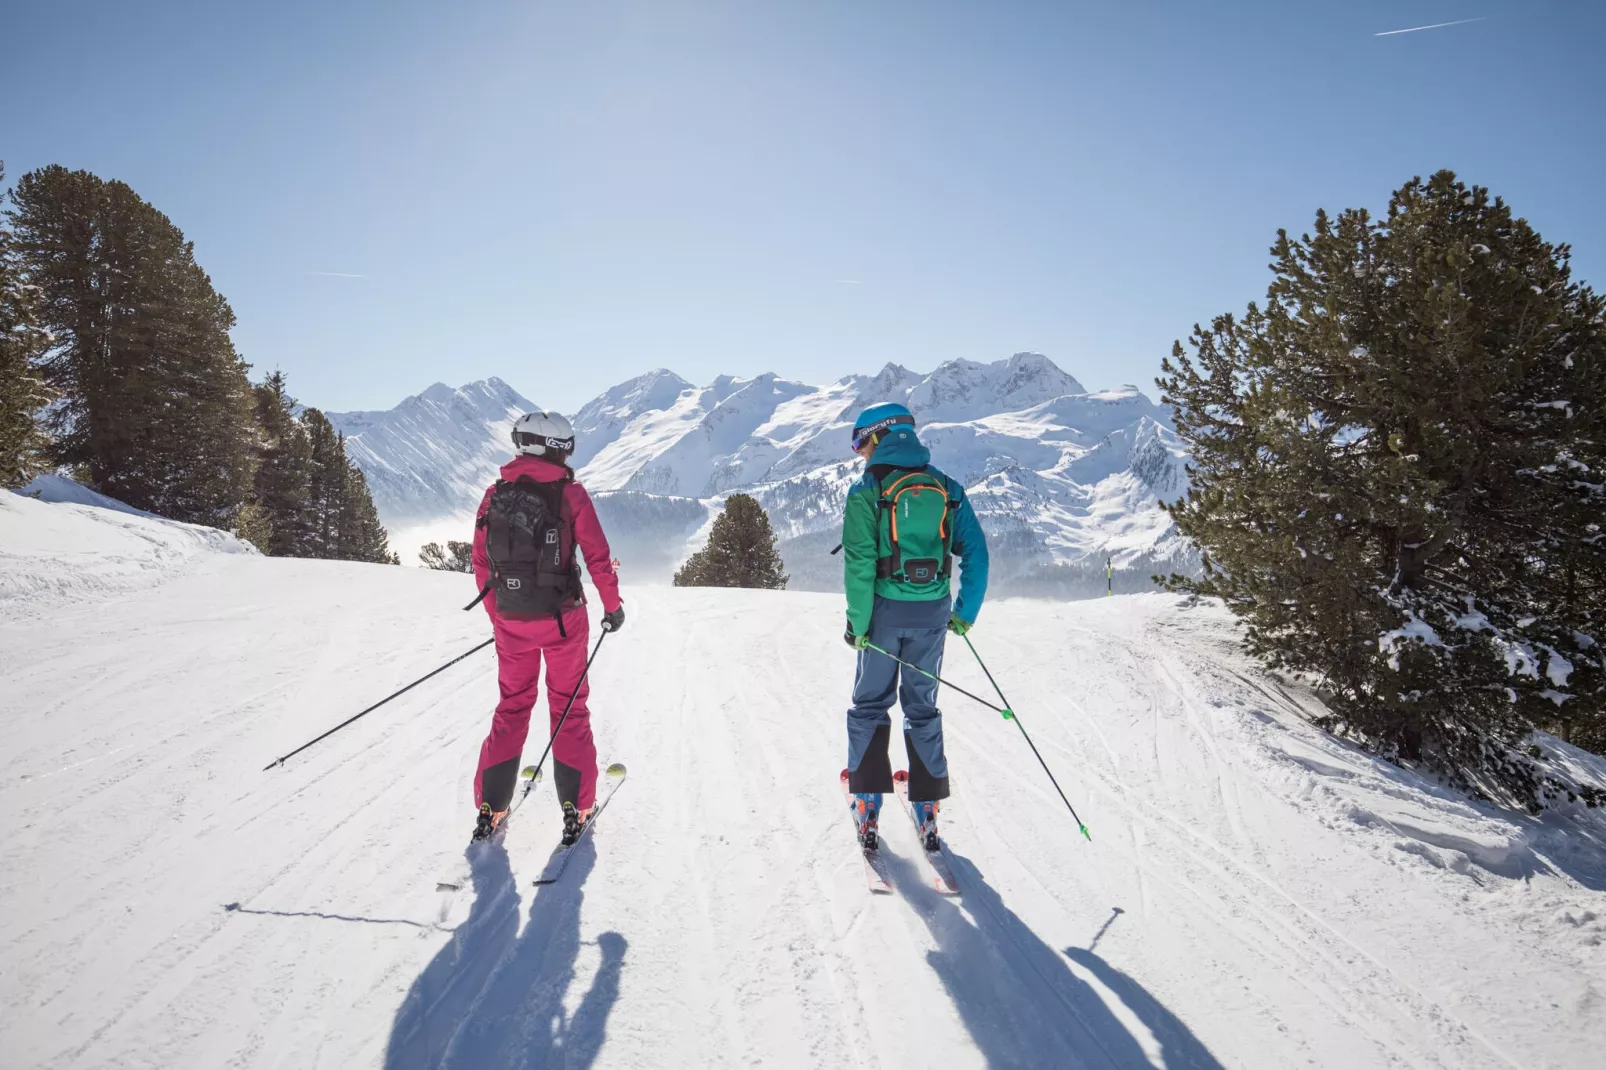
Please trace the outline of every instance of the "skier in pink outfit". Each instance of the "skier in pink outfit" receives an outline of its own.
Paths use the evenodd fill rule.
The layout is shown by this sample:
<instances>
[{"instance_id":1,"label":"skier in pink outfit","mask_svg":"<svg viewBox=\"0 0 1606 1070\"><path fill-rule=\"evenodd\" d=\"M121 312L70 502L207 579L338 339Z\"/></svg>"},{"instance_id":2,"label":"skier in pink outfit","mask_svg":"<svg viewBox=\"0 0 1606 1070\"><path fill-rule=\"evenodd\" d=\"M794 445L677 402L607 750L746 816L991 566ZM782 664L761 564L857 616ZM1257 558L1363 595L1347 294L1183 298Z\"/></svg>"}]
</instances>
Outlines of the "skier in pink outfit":
<instances>
[{"instance_id":1,"label":"skier in pink outfit","mask_svg":"<svg viewBox=\"0 0 1606 1070\"><path fill-rule=\"evenodd\" d=\"M575 550L579 549L603 605L602 630L617 631L625 619L610 549L590 497L567 463L575 444L570 422L558 413L536 412L519 419L512 436L519 455L500 468L501 478L486 491L477 515L472 563L493 628L499 664L500 700L481 750L475 782L476 840L490 836L505 816L513 797L544 658L550 716L548 732L558 731L552 750L556 790L564 811L564 842L573 842L594 805L598 762L587 701L589 685L582 677L589 649L589 621ZM559 719L572 694L573 702L559 730Z\"/></svg>"}]
</instances>

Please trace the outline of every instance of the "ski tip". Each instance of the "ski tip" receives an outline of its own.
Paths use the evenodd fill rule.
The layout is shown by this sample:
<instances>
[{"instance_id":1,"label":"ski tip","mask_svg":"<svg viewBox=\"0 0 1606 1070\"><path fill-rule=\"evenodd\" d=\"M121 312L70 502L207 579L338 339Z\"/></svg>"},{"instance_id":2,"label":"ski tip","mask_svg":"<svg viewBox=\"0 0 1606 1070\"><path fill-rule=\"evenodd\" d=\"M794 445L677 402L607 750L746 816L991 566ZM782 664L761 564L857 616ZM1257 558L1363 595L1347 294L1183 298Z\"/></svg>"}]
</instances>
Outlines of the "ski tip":
<instances>
[{"instance_id":1,"label":"ski tip","mask_svg":"<svg viewBox=\"0 0 1606 1070\"><path fill-rule=\"evenodd\" d=\"M534 766L527 766L522 770L521 774L524 780L539 781L542 777L542 771L538 768Z\"/></svg>"},{"instance_id":2,"label":"ski tip","mask_svg":"<svg viewBox=\"0 0 1606 1070\"><path fill-rule=\"evenodd\" d=\"M606 768L605 772L607 776L615 778L621 778L627 775L627 771L626 766L622 763L616 762L611 764Z\"/></svg>"}]
</instances>

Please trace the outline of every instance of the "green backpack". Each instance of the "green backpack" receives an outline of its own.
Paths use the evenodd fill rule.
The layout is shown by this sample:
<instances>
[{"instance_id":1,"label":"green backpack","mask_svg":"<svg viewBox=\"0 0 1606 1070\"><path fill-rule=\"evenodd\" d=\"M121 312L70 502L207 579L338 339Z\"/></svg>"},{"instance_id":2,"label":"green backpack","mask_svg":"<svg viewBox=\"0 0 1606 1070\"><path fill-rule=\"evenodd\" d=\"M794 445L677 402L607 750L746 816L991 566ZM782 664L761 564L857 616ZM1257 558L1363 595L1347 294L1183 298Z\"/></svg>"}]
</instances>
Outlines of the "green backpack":
<instances>
[{"instance_id":1,"label":"green backpack","mask_svg":"<svg viewBox=\"0 0 1606 1070\"><path fill-rule=\"evenodd\" d=\"M877 576L894 582L923 585L935 583L948 577L952 569L953 513L960 502L949 498L946 483L942 478L923 471L895 471L881 481L879 499Z\"/></svg>"}]
</instances>

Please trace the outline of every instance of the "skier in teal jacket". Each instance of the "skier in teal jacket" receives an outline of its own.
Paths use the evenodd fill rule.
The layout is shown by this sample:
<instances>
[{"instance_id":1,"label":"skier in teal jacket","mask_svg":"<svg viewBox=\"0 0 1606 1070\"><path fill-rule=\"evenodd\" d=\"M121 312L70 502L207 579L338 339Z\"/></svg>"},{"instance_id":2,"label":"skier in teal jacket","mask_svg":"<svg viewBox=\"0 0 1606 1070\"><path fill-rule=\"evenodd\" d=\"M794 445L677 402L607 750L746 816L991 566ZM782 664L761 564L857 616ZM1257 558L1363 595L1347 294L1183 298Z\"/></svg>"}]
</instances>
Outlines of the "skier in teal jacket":
<instances>
[{"instance_id":1,"label":"skier in teal jacket","mask_svg":"<svg viewBox=\"0 0 1606 1070\"><path fill-rule=\"evenodd\" d=\"M848 711L848 781L862 844L876 847L877 822L884 792L894 787L889 757L890 708L896 694L904 716L910 796L927 848L935 849L938 802L950 794L935 680L900 666L888 653L933 674L940 673L946 629L963 636L975 622L987 586L988 556L985 536L962 486L930 464L930 452L916 436L913 416L901 404L885 403L863 410L854 425L852 449L867 461L866 471L846 497L842 538L847 615L846 641L859 651L852 703ZM962 560L957 603L951 600L954 558Z\"/></svg>"}]
</instances>

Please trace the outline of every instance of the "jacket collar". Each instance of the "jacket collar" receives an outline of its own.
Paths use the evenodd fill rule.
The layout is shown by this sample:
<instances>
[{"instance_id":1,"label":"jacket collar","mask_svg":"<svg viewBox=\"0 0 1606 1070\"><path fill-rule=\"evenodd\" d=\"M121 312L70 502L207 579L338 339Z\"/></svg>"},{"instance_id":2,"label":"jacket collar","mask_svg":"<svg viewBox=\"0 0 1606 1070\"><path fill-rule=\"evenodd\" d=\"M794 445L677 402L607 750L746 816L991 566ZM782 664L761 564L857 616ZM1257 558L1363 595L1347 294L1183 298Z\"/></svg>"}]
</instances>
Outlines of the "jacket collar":
<instances>
[{"instance_id":1,"label":"jacket collar","mask_svg":"<svg viewBox=\"0 0 1606 1070\"><path fill-rule=\"evenodd\" d=\"M538 482L554 482L572 476L572 472L565 466L540 456L520 454L501 466L500 471L502 479L511 482L523 477Z\"/></svg>"}]
</instances>

